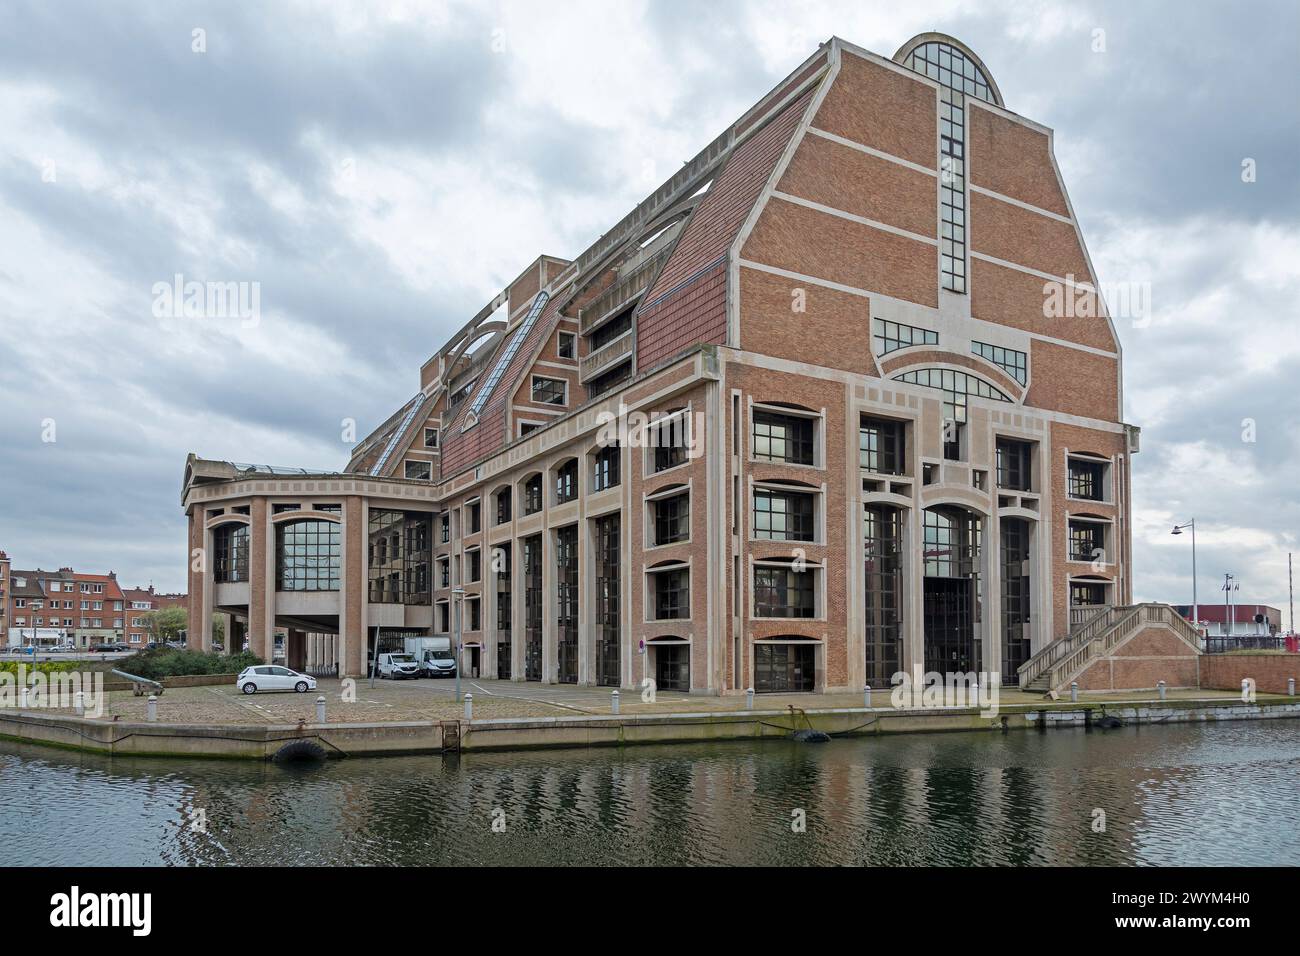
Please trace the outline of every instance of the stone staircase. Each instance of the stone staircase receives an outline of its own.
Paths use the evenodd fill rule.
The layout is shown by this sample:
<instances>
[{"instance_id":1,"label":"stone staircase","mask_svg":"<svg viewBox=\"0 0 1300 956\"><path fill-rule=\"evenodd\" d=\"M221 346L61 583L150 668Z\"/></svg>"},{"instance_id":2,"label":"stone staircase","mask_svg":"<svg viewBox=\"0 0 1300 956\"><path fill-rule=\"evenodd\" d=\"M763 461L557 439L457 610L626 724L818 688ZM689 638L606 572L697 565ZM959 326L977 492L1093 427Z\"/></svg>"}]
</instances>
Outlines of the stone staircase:
<instances>
[{"instance_id":1,"label":"stone staircase","mask_svg":"<svg viewBox=\"0 0 1300 956\"><path fill-rule=\"evenodd\" d=\"M1083 616L1077 624L1073 621L1070 635L1051 642L1027 660L1018 670L1020 688L1026 691L1047 694L1068 689L1070 683L1096 659L1110 654L1118 647L1149 625L1166 625L1184 637L1196 647L1200 646L1197 630L1170 606L1165 604L1146 603L1126 606L1107 606L1099 608L1090 616Z\"/></svg>"}]
</instances>

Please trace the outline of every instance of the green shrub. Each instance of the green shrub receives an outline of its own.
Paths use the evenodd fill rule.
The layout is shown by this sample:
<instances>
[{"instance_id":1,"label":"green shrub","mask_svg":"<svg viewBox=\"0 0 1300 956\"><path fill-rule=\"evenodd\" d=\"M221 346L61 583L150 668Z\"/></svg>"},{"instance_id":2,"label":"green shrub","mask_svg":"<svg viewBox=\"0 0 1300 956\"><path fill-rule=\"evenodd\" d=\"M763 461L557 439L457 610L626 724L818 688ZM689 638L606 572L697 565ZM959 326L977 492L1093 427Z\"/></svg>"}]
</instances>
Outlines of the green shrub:
<instances>
[{"instance_id":1,"label":"green shrub","mask_svg":"<svg viewBox=\"0 0 1300 956\"><path fill-rule=\"evenodd\" d=\"M134 676L157 680L173 676L237 674L246 667L263 663L261 659L249 652L228 656L189 650L179 650L164 647L139 652L118 663L116 669Z\"/></svg>"},{"instance_id":2,"label":"green shrub","mask_svg":"<svg viewBox=\"0 0 1300 956\"><path fill-rule=\"evenodd\" d=\"M60 661L56 662L46 661L0 660L0 673L8 673L17 675L19 665L22 664L25 668L25 673L29 675L38 672L48 674L68 672L85 669L76 661Z\"/></svg>"}]
</instances>

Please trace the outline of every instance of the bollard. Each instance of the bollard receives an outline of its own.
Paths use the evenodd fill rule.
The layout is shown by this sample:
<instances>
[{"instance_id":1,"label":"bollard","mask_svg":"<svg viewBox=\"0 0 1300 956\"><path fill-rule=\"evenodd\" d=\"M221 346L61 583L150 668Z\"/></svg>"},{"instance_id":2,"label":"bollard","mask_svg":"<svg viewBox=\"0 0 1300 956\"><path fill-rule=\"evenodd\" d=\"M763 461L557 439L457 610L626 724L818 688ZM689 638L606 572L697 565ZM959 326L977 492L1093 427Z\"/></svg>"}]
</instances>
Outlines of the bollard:
<instances>
[{"instance_id":1,"label":"bollard","mask_svg":"<svg viewBox=\"0 0 1300 956\"><path fill-rule=\"evenodd\" d=\"M1078 685L1077 681L1071 682L1071 702L1078 702Z\"/></svg>"},{"instance_id":2,"label":"bollard","mask_svg":"<svg viewBox=\"0 0 1300 956\"><path fill-rule=\"evenodd\" d=\"M1294 677L1288 679L1288 696L1295 697L1295 689L1296 681Z\"/></svg>"},{"instance_id":3,"label":"bollard","mask_svg":"<svg viewBox=\"0 0 1300 956\"><path fill-rule=\"evenodd\" d=\"M620 696L619 691L616 689L611 692L611 713L616 715L620 713Z\"/></svg>"},{"instance_id":4,"label":"bollard","mask_svg":"<svg viewBox=\"0 0 1300 956\"><path fill-rule=\"evenodd\" d=\"M746 709L751 710L753 709L753 704L755 691L753 687L746 688Z\"/></svg>"},{"instance_id":5,"label":"bollard","mask_svg":"<svg viewBox=\"0 0 1300 956\"><path fill-rule=\"evenodd\" d=\"M156 722L157 718L157 696L151 694L147 701L147 720L150 722Z\"/></svg>"},{"instance_id":6,"label":"bollard","mask_svg":"<svg viewBox=\"0 0 1300 956\"><path fill-rule=\"evenodd\" d=\"M326 723L326 698L321 694L316 700L316 723Z\"/></svg>"},{"instance_id":7,"label":"bollard","mask_svg":"<svg viewBox=\"0 0 1300 956\"><path fill-rule=\"evenodd\" d=\"M1159 680L1157 683L1157 690L1159 698L1163 702L1166 698L1166 686L1165 681Z\"/></svg>"},{"instance_id":8,"label":"bollard","mask_svg":"<svg viewBox=\"0 0 1300 956\"><path fill-rule=\"evenodd\" d=\"M464 698L464 716L466 720L473 720L473 697L472 693L467 693Z\"/></svg>"},{"instance_id":9,"label":"bollard","mask_svg":"<svg viewBox=\"0 0 1300 956\"><path fill-rule=\"evenodd\" d=\"M84 699L84 692L79 691L74 694L74 713L78 716L84 716L85 712Z\"/></svg>"},{"instance_id":10,"label":"bollard","mask_svg":"<svg viewBox=\"0 0 1300 956\"><path fill-rule=\"evenodd\" d=\"M872 701L871 697L872 693L872 688L868 685L864 687L864 707L869 710L872 706Z\"/></svg>"}]
</instances>

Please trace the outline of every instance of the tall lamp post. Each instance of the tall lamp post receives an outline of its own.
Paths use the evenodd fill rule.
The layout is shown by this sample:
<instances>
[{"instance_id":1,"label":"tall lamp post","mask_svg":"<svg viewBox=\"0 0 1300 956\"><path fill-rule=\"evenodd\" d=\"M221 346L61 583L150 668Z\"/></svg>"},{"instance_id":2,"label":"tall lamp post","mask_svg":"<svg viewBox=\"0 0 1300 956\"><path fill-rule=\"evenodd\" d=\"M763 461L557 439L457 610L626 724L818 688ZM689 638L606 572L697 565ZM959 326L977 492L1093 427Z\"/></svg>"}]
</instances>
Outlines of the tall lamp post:
<instances>
[{"instance_id":1,"label":"tall lamp post","mask_svg":"<svg viewBox=\"0 0 1300 956\"><path fill-rule=\"evenodd\" d=\"M1194 625L1199 635L1201 629L1197 596L1196 544L1195 539L1195 522L1194 518L1183 524L1174 526L1170 534L1180 535L1185 528L1191 531L1193 590L1193 608L1192 613Z\"/></svg>"},{"instance_id":2,"label":"tall lamp post","mask_svg":"<svg viewBox=\"0 0 1300 956\"><path fill-rule=\"evenodd\" d=\"M463 587L454 587L452 591L453 645L455 649L456 675L455 698L457 702L461 702L461 675L463 651L461 645L461 628L460 609L465 591Z\"/></svg>"}]
</instances>

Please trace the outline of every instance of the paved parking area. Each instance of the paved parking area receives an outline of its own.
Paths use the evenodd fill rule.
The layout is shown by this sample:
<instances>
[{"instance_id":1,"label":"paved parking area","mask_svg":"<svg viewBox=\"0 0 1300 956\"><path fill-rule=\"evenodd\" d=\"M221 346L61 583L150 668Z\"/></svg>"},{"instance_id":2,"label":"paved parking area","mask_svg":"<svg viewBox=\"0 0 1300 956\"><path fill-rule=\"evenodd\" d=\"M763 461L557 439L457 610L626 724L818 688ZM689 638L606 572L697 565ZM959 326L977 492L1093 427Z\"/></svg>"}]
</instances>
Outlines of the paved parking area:
<instances>
[{"instance_id":1,"label":"paved parking area","mask_svg":"<svg viewBox=\"0 0 1300 956\"><path fill-rule=\"evenodd\" d=\"M454 680L375 681L373 688L368 679L351 682L323 678L316 692L243 694L232 685L168 689L158 700L159 722L225 725L238 724L314 722L316 696L326 696L327 722L374 722L455 719L463 716L463 704L456 700ZM611 688L604 688L463 678L461 692L474 694L474 718L558 717L568 715L605 715L611 712ZM661 691L653 701L644 700L637 690L620 691L620 711L625 714L741 711L745 706L745 696L696 696ZM766 710L795 708L814 709L862 707L862 694L758 695L754 706ZM122 691L109 693L101 720L145 720L147 700ZM1231 699L1240 695L1226 691L1169 691L1168 699L1213 698ZM1083 702L1098 703L1153 699L1155 694L1080 695ZM1002 705L1042 703L1042 695L1003 690L1000 700ZM879 690L872 696L875 706L889 706L889 693Z\"/></svg>"}]
</instances>

